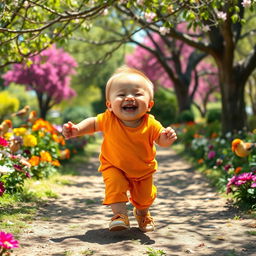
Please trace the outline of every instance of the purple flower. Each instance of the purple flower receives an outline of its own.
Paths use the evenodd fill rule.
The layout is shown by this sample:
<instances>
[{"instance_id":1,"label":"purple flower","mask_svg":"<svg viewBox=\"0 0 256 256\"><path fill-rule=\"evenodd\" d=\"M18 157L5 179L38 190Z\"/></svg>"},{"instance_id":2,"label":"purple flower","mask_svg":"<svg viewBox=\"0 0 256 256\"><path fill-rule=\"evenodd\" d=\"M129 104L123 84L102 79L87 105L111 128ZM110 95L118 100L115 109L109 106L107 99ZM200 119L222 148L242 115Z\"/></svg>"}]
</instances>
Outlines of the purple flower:
<instances>
[{"instance_id":1,"label":"purple flower","mask_svg":"<svg viewBox=\"0 0 256 256\"><path fill-rule=\"evenodd\" d=\"M211 150L215 147L213 145L209 145L208 148L210 150Z\"/></svg>"},{"instance_id":2,"label":"purple flower","mask_svg":"<svg viewBox=\"0 0 256 256\"><path fill-rule=\"evenodd\" d=\"M227 171L232 167L231 164L228 164L224 166L224 170Z\"/></svg>"},{"instance_id":3,"label":"purple flower","mask_svg":"<svg viewBox=\"0 0 256 256\"><path fill-rule=\"evenodd\" d=\"M208 159L213 159L216 155L215 151L209 151L208 155Z\"/></svg>"},{"instance_id":4,"label":"purple flower","mask_svg":"<svg viewBox=\"0 0 256 256\"><path fill-rule=\"evenodd\" d=\"M2 182L0 182L0 196L2 196L5 190L4 183Z\"/></svg>"},{"instance_id":5,"label":"purple flower","mask_svg":"<svg viewBox=\"0 0 256 256\"><path fill-rule=\"evenodd\" d=\"M25 174L27 178L31 178L31 176L29 172L26 172Z\"/></svg>"}]
</instances>

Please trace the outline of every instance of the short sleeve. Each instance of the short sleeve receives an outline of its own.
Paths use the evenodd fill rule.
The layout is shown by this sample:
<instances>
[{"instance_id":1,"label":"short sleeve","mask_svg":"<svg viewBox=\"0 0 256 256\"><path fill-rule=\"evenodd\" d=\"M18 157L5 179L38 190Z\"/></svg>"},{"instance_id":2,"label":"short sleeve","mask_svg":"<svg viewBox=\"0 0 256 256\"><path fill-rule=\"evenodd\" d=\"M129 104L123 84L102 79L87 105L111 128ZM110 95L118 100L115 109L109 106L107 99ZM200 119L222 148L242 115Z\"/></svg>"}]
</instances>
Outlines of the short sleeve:
<instances>
[{"instance_id":1,"label":"short sleeve","mask_svg":"<svg viewBox=\"0 0 256 256\"><path fill-rule=\"evenodd\" d=\"M104 132L104 130L107 124L111 119L111 112L108 110L104 111L106 112L97 115L96 117L96 121L98 125L100 131Z\"/></svg>"},{"instance_id":2,"label":"short sleeve","mask_svg":"<svg viewBox=\"0 0 256 256\"><path fill-rule=\"evenodd\" d=\"M98 114L96 117L96 121L98 125L100 131L103 131L104 115L106 113L100 113L102 114Z\"/></svg>"},{"instance_id":3,"label":"short sleeve","mask_svg":"<svg viewBox=\"0 0 256 256\"><path fill-rule=\"evenodd\" d=\"M149 119L151 131L151 138L153 141L157 140L160 134L164 128L160 122L155 119L153 115L149 115Z\"/></svg>"}]
</instances>

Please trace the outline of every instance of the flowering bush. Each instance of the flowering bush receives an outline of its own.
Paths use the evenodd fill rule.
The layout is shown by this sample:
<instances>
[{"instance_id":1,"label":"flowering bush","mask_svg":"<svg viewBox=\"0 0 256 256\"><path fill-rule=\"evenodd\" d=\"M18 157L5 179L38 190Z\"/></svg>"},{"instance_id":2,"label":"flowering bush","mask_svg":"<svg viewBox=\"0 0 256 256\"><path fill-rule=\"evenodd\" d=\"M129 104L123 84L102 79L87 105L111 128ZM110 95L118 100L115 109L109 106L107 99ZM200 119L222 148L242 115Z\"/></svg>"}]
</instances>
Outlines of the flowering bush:
<instances>
[{"instance_id":1,"label":"flowering bush","mask_svg":"<svg viewBox=\"0 0 256 256\"><path fill-rule=\"evenodd\" d=\"M24 179L31 177L30 170L29 171L30 164L20 155L15 155L11 153L10 147L8 147L9 143L8 141L1 137L0 138L0 196L5 192L10 193L14 193L22 190Z\"/></svg>"},{"instance_id":2,"label":"flowering bush","mask_svg":"<svg viewBox=\"0 0 256 256\"><path fill-rule=\"evenodd\" d=\"M57 170L60 165L59 159L64 159L71 156L64 155L63 157L62 151L68 150L65 147L65 140L58 130L49 122L42 119L36 119L32 122L27 124L22 127L12 128L11 120L5 120L2 124L7 124L4 129L0 130L1 134L0 141L0 196L4 193L13 193L22 191L25 178L26 179L32 177L38 179L48 176Z\"/></svg>"},{"instance_id":3,"label":"flowering bush","mask_svg":"<svg viewBox=\"0 0 256 256\"><path fill-rule=\"evenodd\" d=\"M19 246L19 245L18 241L14 239L12 234L10 233L5 233L4 231L0 231L0 256L9 255L13 248L18 248Z\"/></svg>"},{"instance_id":4,"label":"flowering bush","mask_svg":"<svg viewBox=\"0 0 256 256\"><path fill-rule=\"evenodd\" d=\"M233 177L229 179L229 181L227 185L227 193L233 193L237 201L241 204L245 202L254 205L256 204L256 171L252 172L248 172L242 173L238 175L234 175Z\"/></svg>"},{"instance_id":5,"label":"flowering bush","mask_svg":"<svg viewBox=\"0 0 256 256\"><path fill-rule=\"evenodd\" d=\"M203 167L207 175L212 179L214 179L213 182L221 191L225 191L229 194L233 196L237 203L247 205L252 208L256 207L256 197L255 199L256 191L255 183L256 167L256 148L252 149L247 157L240 157L233 152L232 145L232 141L238 138L250 143L256 141L256 130L252 132L245 130L232 135L229 133L221 137L218 127L218 124L215 123L211 124L190 124L176 125L176 130L178 134L179 141L185 145L186 152L195 159L197 164Z\"/></svg>"}]
</instances>

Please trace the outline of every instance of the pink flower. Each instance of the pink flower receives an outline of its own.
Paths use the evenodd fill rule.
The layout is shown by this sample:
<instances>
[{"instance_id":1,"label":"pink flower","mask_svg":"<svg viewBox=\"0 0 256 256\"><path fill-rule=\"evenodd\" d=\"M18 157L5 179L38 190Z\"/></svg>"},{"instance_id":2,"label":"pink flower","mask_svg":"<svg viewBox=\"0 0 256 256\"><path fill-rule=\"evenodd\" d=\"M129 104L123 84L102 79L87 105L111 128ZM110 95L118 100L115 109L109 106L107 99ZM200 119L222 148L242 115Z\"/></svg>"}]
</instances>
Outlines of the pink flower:
<instances>
[{"instance_id":1,"label":"pink flower","mask_svg":"<svg viewBox=\"0 0 256 256\"><path fill-rule=\"evenodd\" d=\"M1 182L0 183L0 196L2 196L5 190L4 184Z\"/></svg>"},{"instance_id":2,"label":"pink flower","mask_svg":"<svg viewBox=\"0 0 256 256\"><path fill-rule=\"evenodd\" d=\"M243 0L242 4L244 8L249 7L250 7L252 3L251 0Z\"/></svg>"},{"instance_id":3,"label":"pink flower","mask_svg":"<svg viewBox=\"0 0 256 256\"><path fill-rule=\"evenodd\" d=\"M227 14L221 11L217 12L217 17L222 20L225 21L227 18Z\"/></svg>"},{"instance_id":4,"label":"pink flower","mask_svg":"<svg viewBox=\"0 0 256 256\"><path fill-rule=\"evenodd\" d=\"M216 155L215 151L209 151L208 155L208 159L213 159Z\"/></svg>"},{"instance_id":5,"label":"pink flower","mask_svg":"<svg viewBox=\"0 0 256 256\"><path fill-rule=\"evenodd\" d=\"M8 141L6 140L2 137L0 137L0 146L7 147L8 145Z\"/></svg>"},{"instance_id":6,"label":"pink flower","mask_svg":"<svg viewBox=\"0 0 256 256\"><path fill-rule=\"evenodd\" d=\"M16 248L20 247L18 245L18 241L16 240L14 240L13 235L10 233L6 233L2 231L0 231L0 248L3 247L1 248L8 249Z\"/></svg>"}]
</instances>

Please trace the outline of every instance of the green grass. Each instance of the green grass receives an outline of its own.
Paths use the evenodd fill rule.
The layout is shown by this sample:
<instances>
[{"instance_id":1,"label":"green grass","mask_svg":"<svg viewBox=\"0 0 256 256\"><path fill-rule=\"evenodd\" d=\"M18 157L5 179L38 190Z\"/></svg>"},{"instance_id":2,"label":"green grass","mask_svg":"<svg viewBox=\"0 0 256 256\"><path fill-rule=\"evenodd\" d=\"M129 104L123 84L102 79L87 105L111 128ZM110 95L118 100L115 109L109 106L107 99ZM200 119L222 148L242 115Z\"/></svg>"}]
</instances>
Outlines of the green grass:
<instances>
[{"instance_id":1,"label":"green grass","mask_svg":"<svg viewBox=\"0 0 256 256\"><path fill-rule=\"evenodd\" d=\"M251 231L247 231L246 233L252 236L256 236L256 231L252 230Z\"/></svg>"},{"instance_id":2,"label":"green grass","mask_svg":"<svg viewBox=\"0 0 256 256\"><path fill-rule=\"evenodd\" d=\"M79 152L75 155L73 155L71 159L66 160L62 162L62 166L60 168L60 172L61 174L72 175L79 175L76 170L82 165L88 163L89 160L94 153L95 155L95 153L100 146L101 142L101 140L102 139L98 138L92 143L90 143L85 146L84 151L85 152Z\"/></svg>"},{"instance_id":3,"label":"green grass","mask_svg":"<svg viewBox=\"0 0 256 256\"><path fill-rule=\"evenodd\" d=\"M159 250L151 248L147 248L146 255L151 256L166 256L167 255L163 250Z\"/></svg>"}]
</instances>

